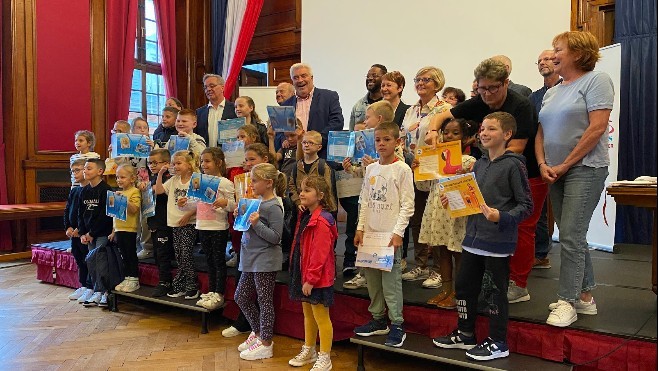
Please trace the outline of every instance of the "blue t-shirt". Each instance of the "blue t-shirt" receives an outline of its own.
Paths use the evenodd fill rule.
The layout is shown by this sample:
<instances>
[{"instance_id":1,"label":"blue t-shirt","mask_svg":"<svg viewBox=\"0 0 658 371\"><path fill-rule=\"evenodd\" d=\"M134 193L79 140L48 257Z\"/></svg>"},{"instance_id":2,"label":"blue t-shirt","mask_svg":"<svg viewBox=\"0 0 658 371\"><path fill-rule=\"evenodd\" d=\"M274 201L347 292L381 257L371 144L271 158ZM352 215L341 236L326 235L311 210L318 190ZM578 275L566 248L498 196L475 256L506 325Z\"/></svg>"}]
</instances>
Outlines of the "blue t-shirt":
<instances>
[{"instance_id":1,"label":"blue t-shirt","mask_svg":"<svg viewBox=\"0 0 658 371\"><path fill-rule=\"evenodd\" d=\"M577 145L585 131L589 126L589 112L599 110L613 108L614 92L613 84L610 78L606 73L598 71L590 71L568 85L563 82L548 90L545 94L539 114L539 118L543 131L545 158L548 165L553 166L561 164ZM608 132L606 131L601 137L596 145L576 166L583 165L596 168L608 166L610 162L608 152Z\"/></svg>"}]
</instances>

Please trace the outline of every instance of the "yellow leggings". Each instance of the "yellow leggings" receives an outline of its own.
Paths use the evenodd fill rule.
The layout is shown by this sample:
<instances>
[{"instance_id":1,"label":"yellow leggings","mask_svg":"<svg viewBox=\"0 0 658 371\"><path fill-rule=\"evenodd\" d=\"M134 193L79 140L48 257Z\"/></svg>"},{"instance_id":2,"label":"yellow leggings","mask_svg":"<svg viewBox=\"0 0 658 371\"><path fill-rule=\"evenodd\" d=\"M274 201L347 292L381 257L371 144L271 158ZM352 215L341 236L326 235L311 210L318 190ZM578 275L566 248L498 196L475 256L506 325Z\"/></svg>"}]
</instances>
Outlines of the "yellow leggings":
<instances>
[{"instance_id":1,"label":"yellow leggings","mask_svg":"<svg viewBox=\"0 0 658 371\"><path fill-rule=\"evenodd\" d=\"M315 345L317 340L318 330L320 335L320 351L324 353L330 353L332 345L333 335L333 329L329 313L329 308L321 304L312 305L312 304L306 302L302 302L303 312L304 316L305 340L305 346L315 347Z\"/></svg>"}]
</instances>

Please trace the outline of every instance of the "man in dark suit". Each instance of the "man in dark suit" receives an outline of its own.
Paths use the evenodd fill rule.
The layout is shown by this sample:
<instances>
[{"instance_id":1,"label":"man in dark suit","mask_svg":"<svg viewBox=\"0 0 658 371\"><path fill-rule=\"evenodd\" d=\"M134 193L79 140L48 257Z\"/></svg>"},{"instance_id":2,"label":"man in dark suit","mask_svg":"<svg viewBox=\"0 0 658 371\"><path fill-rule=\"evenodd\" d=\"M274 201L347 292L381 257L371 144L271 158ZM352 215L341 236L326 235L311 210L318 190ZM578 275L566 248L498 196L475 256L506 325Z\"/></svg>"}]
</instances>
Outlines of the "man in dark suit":
<instances>
[{"instance_id":1,"label":"man in dark suit","mask_svg":"<svg viewBox=\"0 0 658 371\"><path fill-rule=\"evenodd\" d=\"M305 131L310 131L312 130L320 132L322 136L322 149L318 152L319 157L326 159L327 149L328 132L342 130L344 125L344 119L337 92L331 90L316 88L314 86L313 75L311 67L302 63L297 63L292 66L290 70L293 83L295 90L295 95L282 103L281 106L292 106L296 108L296 116L300 120ZM281 146L284 139L283 133L278 133L275 142L275 148L278 150Z\"/></svg>"},{"instance_id":2,"label":"man in dark suit","mask_svg":"<svg viewBox=\"0 0 658 371\"><path fill-rule=\"evenodd\" d=\"M203 77L203 85L205 94L209 101L207 105L201 107L196 110L197 118L197 125L194 132L204 138L209 147L217 146L219 132L218 134L217 121L226 119L237 118L234 103L225 99L224 94L224 89L225 81L221 76L214 74L205 74Z\"/></svg>"}]
</instances>

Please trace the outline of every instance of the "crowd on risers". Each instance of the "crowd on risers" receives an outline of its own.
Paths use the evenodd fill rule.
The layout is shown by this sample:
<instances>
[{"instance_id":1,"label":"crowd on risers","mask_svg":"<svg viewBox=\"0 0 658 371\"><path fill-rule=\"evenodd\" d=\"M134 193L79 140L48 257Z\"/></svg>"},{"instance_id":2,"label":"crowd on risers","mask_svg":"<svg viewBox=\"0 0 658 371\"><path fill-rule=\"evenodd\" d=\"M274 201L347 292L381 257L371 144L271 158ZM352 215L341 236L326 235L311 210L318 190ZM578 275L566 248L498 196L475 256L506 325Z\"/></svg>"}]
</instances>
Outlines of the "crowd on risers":
<instances>
[{"instance_id":1,"label":"crowd on risers","mask_svg":"<svg viewBox=\"0 0 658 371\"><path fill-rule=\"evenodd\" d=\"M365 74L366 93L352 107L348 123L350 130L373 129L377 156L337 163L327 161L328 132L343 130L344 122L338 92L314 86L313 68L300 62L290 68L291 82L277 85L276 100L279 105L295 107L296 131L277 133L256 114L254 99L243 95L230 102L225 98L223 77L209 73L202 78L208 103L192 111L175 98L167 99L161 122L151 137L144 118L115 122L112 134L130 133L145 136L151 151L146 160L137 156L102 159L94 150L95 135L87 131L75 132L75 153L71 158L72 187L66 209L65 227L79 270L80 287L68 297L90 307L107 305L107 292L139 290L138 259L154 256L160 276L155 296L183 297L211 310L223 306L227 265L238 267L236 301L242 312L233 325L222 332L224 336L248 335L238 349L242 359L252 360L273 357L272 333L274 322L273 296L275 273L285 267L290 273L289 297L302 302L306 337L301 352L289 362L293 367L313 363L316 370L330 370L332 327L328 309L332 304L336 262L333 251L338 238L336 212L340 204L347 214L343 271L346 289L368 287L372 320L354 330L357 335L387 334L386 346L400 347L405 341L402 281L422 281L422 287L438 290L428 303L460 313L457 330L432 340L437 347L466 349L468 358L485 360L508 356L506 333L509 304L530 300L528 276L533 268L550 268L546 200L549 193L560 234L561 252L560 279L556 302L549 305L548 324L565 328L582 316L598 313L591 291L597 285L585 235L603 186L609 163L605 133L615 91L607 74L593 70L600 57L596 40L590 32L565 32L554 37L552 49L541 51L536 63L545 84L535 91L511 81L512 61L503 54L484 59L476 66L469 100L462 90L446 86L444 72L436 66L421 67L411 80L419 99L406 105L401 99L407 80L399 71L390 71L382 64L372 64ZM451 218L448 199L440 190L438 180L415 180L412 170L419 166L418 148L456 140L463 154L455 169L459 175L472 172L484 198L477 215ZM364 242L385 236L381 243L395 248L391 269L357 268L356 253ZM219 140L223 120L244 117L244 124L233 135L244 144L244 163L228 162ZM191 251L198 240L208 261L210 292L199 293ZM220 178L211 204L188 195L188 189L198 186L195 172ZM342 170L364 179L359 195L337 198L336 172ZM490 336L477 343L474 326L479 307L490 311ZM104 208L125 198L126 216L107 216ZM243 199L259 199L257 211L241 216ZM414 239L414 262L406 263L408 240ZM115 252L112 259L98 259L101 247ZM180 139L189 141L187 149L171 150ZM146 214L142 206L154 200L155 208ZM171 276L171 263L175 259L180 269ZM319 333L320 352L314 347Z\"/></svg>"}]
</instances>

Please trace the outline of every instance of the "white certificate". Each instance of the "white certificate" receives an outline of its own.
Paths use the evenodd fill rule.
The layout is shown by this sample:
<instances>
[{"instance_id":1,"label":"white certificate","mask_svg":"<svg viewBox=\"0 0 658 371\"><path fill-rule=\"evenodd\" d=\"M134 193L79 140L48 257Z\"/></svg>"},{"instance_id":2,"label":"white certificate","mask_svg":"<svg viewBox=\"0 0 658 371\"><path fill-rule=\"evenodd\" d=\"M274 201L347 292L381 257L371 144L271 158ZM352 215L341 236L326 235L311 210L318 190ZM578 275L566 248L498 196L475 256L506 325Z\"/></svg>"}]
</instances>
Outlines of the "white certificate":
<instances>
[{"instance_id":1,"label":"white certificate","mask_svg":"<svg viewBox=\"0 0 658 371\"><path fill-rule=\"evenodd\" d=\"M242 141L236 141L230 142L222 143L222 149L225 155L225 163L227 168L237 167L241 167L244 161L245 155L244 145Z\"/></svg>"},{"instance_id":2,"label":"white certificate","mask_svg":"<svg viewBox=\"0 0 658 371\"><path fill-rule=\"evenodd\" d=\"M350 197L355 196L359 196L363 185L364 178L355 176L352 174L350 174L343 170L339 171L336 171L336 183L337 193L339 198Z\"/></svg>"},{"instance_id":3,"label":"white certificate","mask_svg":"<svg viewBox=\"0 0 658 371\"><path fill-rule=\"evenodd\" d=\"M392 234L389 232L364 232L363 245L358 247L355 266L360 267L365 267L378 269L391 272L394 261L394 246L389 246Z\"/></svg>"}]
</instances>

